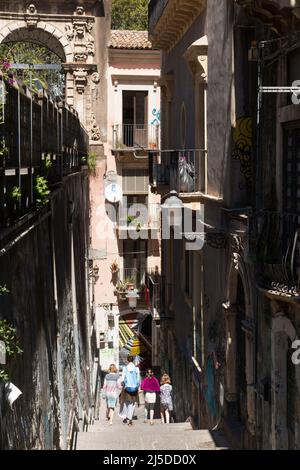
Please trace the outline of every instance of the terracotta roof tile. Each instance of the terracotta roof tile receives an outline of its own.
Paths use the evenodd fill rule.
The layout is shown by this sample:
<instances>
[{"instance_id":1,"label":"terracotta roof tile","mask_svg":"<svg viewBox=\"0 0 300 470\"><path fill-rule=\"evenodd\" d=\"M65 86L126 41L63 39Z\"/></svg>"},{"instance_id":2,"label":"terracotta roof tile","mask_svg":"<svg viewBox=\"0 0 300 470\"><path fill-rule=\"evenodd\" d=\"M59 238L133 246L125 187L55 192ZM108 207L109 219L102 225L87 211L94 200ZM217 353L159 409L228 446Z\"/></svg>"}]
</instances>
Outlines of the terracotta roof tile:
<instances>
[{"instance_id":1,"label":"terracotta roof tile","mask_svg":"<svg viewBox=\"0 0 300 470\"><path fill-rule=\"evenodd\" d=\"M152 49L152 45L148 38L148 31L121 30L111 30L111 36L110 40L109 47L115 49Z\"/></svg>"}]
</instances>

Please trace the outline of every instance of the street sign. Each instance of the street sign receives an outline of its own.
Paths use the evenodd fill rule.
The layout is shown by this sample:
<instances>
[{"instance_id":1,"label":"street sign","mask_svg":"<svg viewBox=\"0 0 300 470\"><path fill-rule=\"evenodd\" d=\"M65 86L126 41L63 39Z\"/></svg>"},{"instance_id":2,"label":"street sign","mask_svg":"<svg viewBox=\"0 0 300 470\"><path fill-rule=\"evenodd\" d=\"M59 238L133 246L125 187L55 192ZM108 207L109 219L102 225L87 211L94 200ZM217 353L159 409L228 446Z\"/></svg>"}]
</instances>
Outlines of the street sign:
<instances>
[{"instance_id":1,"label":"street sign","mask_svg":"<svg viewBox=\"0 0 300 470\"><path fill-rule=\"evenodd\" d=\"M6 350L4 341L1 341L0 339L0 364L6 364Z\"/></svg>"}]
</instances>

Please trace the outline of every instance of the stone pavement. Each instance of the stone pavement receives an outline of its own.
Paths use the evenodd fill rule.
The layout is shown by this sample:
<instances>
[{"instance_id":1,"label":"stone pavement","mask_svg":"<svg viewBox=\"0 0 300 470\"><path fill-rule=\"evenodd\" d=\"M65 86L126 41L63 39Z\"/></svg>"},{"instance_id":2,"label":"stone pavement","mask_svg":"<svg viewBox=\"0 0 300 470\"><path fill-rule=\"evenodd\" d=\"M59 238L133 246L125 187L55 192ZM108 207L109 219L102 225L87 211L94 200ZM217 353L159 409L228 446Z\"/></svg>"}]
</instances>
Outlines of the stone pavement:
<instances>
[{"instance_id":1,"label":"stone pavement","mask_svg":"<svg viewBox=\"0 0 300 470\"><path fill-rule=\"evenodd\" d=\"M123 423L121 418L117 415L118 409L115 411L114 422L111 427L105 419L105 402L103 399L101 403L100 419L88 427L88 432L79 432L77 442L77 450L213 450L228 449L228 446L221 432L217 431L199 430L193 430L189 422L183 423L161 424L160 420L155 420L153 427L148 423L144 423L144 405L136 406L135 414L138 419L134 419L132 428Z\"/></svg>"}]
</instances>

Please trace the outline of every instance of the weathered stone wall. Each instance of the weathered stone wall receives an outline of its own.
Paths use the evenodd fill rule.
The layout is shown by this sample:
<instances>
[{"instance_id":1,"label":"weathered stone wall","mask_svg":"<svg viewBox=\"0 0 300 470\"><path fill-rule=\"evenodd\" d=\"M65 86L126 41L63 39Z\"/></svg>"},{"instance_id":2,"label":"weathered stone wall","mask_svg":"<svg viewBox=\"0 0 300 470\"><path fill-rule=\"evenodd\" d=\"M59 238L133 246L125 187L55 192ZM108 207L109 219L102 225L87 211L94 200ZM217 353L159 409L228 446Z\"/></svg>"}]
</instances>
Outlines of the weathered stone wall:
<instances>
[{"instance_id":1,"label":"weathered stone wall","mask_svg":"<svg viewBox=\"0 0 300 470\"><path fill-rule=\"evenodd\" d=\"M72 428L74 415L82 409L87 411L88 382L86 377L87 341L86 315L87 311L85 268L85 260L88 237L89 218L88 205L89 197L87 176L83 171L67 177L53 194L48 208L26 220L18 227L12 230L0 233L0 285L6 284L10 294L0 297L0 318L6 318L16 326L24 352L10 367L11 380L23 393L9 410L1 387L0 408L1 448L26 449L49 449L65 447ZM72 237L74 248L74 269L72 269ZM81 404L79 401L79 391L81 396Z\"/></svg>"}]
</instances>

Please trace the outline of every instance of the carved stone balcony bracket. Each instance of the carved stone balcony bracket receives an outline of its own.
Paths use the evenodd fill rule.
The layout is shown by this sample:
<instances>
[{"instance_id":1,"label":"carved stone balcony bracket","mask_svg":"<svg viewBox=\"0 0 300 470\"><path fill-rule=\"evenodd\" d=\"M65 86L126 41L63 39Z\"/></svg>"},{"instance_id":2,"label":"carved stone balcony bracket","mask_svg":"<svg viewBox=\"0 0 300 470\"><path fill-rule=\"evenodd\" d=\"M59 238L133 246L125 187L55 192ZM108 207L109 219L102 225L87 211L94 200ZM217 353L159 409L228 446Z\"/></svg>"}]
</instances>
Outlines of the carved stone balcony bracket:
<instances>
[{"instance_id":1,"label":"carved stone balcony bracket","mask_svg":"<svg viewBox=\"0 0 300 470\"><path fill-rule=\"evenodd\" d=\"M161 77L158 81L159 86L162 88L166 95L167 101L172 101L173 95L174 82L174 78L172 74L165 74L161 76Z\"/></svg>"},{"instance_id":2,"label":"carved stone balcony bracket","mask_svg":"<svg viewBox=\"0 0 300 470\"><path fill-rule=\"evenodd\" d=\"M207 61L208 49L208 43L207 36L204 36L199 39L190 45L184 54L184 58L185 58L187 62L194 79L199 78L197 79L207 84L207 73L208 65Z\"/></svg>"}]
</instances>

